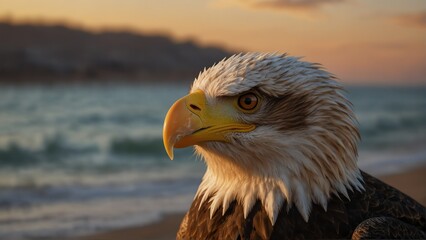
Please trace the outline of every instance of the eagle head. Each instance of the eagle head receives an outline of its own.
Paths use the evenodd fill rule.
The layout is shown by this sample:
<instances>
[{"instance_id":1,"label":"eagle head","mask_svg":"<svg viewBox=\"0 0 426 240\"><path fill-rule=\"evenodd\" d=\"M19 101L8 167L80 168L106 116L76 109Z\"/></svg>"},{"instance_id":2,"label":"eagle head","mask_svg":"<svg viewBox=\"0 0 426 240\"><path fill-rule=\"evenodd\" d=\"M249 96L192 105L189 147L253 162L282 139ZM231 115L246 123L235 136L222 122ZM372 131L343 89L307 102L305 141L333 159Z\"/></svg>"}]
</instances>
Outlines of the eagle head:
<instances>
[{"instance_id":1,"label":"eagle head","mask_svg":"<svg viewBox=\"0 0 426 240\"><path fill-rule=\"evenodd\" d=\"M328 200L332 194L348 196L348 191L363 190L360 171L357 166L357 143L359 139L357 124L350 102L344 97L342 87L335 81L333 76L316 64L303 61L299 58L280 54L245 53L232 56L201 72L192 85L190 93L173 104L166 116L163 131L164 146L171 159L173 158L173 147L180 148L194 145L196 153L202 156L208 167L195 197L202 197L202 203L209 201L211 217L221 206L224 214L231 202L235 200L243 206L246 217L256 201L260 200L267 213L272 224L276 221L277 216L282 207L286 206L288 211L294 205L307 222L313 202L320 205L326 210Z\"/></svg>"}]
</instances>

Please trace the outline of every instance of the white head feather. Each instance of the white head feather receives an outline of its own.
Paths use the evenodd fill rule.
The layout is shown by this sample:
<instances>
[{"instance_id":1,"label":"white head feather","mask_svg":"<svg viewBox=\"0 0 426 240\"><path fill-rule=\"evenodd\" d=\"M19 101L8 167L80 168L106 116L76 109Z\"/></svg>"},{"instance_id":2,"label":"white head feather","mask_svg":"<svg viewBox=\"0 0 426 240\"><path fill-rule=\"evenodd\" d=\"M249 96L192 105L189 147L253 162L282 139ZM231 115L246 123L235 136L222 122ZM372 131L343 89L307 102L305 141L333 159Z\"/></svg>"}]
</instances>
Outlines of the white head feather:
<instances>
[{"instance_id":1,"label":"white head feather","mask_svg":"<svg viewBox=\"0 0 426 240\"><path fill-rule=\"evenodd\" d=\"M261 201L273 225L285 201L289 210L294 204L307 222L313 202L319 204L326 210L328 200L332 194L348 196L347 190L363 190L362 179L356 163L357 159L357 144L359 137L356 121L350 103L342 94L341 87L334 81L334 77L318 65L302 61L298 58L277 54L248 53L236 55L222 61L201 73L193 84L191 92L200 89L204 91L210 104L214 104L217 97L235 96L248 91L257 91L274 101L279 102L281 111L270 109L273 113L269 116L265 115L268 111L260 109L258 113L242 116L243 121L258 122L257 128L250 132L229 135L230 143L208 142L196 146L196 152L201 155L207 164L207 170L197 193L196 197L203 197L202 203L210 197L211 216L222 206L224 215L231 201L237 200L243 206L245 218L257 200ZM299 111L305 116L298 116Z\"/></svg>"}]
</instances>

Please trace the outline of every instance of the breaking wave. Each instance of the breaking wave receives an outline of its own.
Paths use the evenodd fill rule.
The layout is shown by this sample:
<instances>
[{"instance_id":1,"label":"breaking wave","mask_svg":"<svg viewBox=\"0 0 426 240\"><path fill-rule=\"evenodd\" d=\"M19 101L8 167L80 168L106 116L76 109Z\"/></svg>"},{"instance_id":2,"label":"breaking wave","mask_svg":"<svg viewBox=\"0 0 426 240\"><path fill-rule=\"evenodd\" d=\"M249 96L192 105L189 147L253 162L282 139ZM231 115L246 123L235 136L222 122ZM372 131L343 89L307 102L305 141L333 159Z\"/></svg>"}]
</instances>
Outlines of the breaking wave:
<instances>
[{"instance_id":1,"label":"breaking wave","mask_svg":"<svg viewBox=\"0 0 426 240\"><path fill-rule=\"evenodd\" d=\"M117 154L128 155L152 155L156 156L165 154L163 144L162 138L148 139L142 139L122 138L117 139L113 139L110 144L110 149L111 153Z\"/></svg>"}]
</instances>

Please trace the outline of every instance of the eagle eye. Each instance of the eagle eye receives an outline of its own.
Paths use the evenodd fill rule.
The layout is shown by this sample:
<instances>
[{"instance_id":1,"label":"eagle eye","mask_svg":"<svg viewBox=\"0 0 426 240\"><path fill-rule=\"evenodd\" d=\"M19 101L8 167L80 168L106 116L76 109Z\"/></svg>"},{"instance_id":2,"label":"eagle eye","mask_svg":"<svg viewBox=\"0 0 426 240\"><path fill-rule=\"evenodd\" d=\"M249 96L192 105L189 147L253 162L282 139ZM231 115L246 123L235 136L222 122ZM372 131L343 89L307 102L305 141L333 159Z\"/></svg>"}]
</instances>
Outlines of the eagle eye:
<instances>
[{"instance_id":1,"label":"eagle eye","mask_svg":"<svg viewBox=\"0 0 426 240\"><path fill-rule=\"evenodd\" d=\"M241 95L238 99L238 105L241 109L246 110L251 110L255 109L258 103L258 97L253 93L248 93Z\"/></svg>"}]
</instances>

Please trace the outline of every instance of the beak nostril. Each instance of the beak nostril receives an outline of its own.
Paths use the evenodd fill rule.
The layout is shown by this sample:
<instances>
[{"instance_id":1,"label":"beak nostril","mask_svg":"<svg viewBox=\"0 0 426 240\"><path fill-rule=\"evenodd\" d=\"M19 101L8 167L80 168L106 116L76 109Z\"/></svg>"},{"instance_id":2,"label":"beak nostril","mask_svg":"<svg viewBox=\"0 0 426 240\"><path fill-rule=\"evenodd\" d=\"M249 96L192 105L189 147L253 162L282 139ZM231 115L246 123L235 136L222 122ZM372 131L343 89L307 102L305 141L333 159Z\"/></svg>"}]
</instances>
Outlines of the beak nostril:
<instances>
[{"instance_id":1,"label":"beak nostril","mask_svg":"<svg viewBox=\"0 0 426 240\"><path fill-rule=\"evenodd\" d=\"M201 111L201 108L193 104L188 105L191 106L189 107L196 111Z\"/></svg>"}]
</instances>

